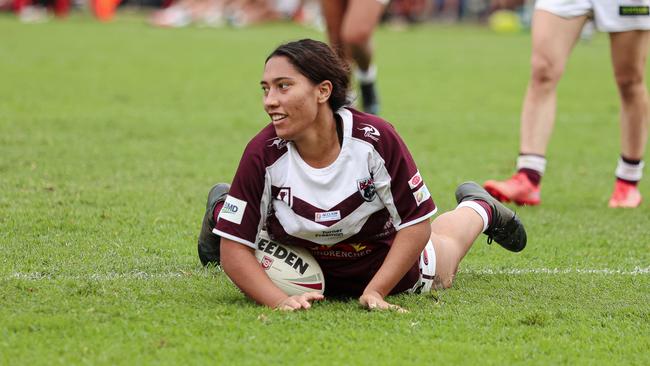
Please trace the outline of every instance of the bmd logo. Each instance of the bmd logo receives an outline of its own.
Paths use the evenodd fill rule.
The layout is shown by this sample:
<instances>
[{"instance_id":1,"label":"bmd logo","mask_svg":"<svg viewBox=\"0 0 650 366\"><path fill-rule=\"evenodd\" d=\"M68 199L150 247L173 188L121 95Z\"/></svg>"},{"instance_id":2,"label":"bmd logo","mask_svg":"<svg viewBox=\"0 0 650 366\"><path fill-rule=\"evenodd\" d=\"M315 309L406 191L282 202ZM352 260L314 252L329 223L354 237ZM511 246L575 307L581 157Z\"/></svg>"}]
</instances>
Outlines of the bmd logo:
<instances>
[{"instance_id":1,"label":"bmd logo","mask_svg":"<svg viewBox=\"0 0 650 366\"><path fill-rule=\"evenodd\" d=\"M224 210L221 212L228 213L237 213L237 212L239 209L236 205L228 202L225 202L222 210Z\"/></svg>"},{"instance_id":2,"label":"bmd logo","mask_svg":"<svg viewBox=\"0 0 650 366\"><path fill-rule=\"evenodd\" d=\"M222 208L219 214L219 219L223 219L239 225L241 224L243 217L247 204L247 202L236 198L229 195L226 199Z\"/></svg>"}]
</instances>

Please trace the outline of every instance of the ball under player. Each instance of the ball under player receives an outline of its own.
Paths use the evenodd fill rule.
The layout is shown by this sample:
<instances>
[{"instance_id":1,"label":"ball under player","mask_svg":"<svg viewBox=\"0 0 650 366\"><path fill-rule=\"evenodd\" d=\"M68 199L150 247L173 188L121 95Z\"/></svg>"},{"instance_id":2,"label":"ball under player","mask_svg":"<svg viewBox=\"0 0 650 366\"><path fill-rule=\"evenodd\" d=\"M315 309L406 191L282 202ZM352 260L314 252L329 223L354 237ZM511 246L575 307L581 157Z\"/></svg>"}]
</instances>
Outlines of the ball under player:
<instances>
[{"instance_id":1,"label":"ball under player","mask_svg":"<svg viewBox=\"0 0 650 366\"><path fill-rule=\"evenodd\" d=\"M585 23L592 14L599 30L609 32L612 64L621 102L620 119L620 129L621 153L615 173L616 179L614 190L609 201L609 207L637 207L642 200L637 185L642 176L644 154L648 133L648 94L645 82L645 67L650 35L650 0L537 0L532 25L532 71L523 105L519 154L516 174L506 181L488 180L484 185L485 189L502 201L513 201L520 205L538 205L540 201L540 183L546 167L546 151L554 125L556 109L556 87L562 75L568 58Z\"/></svg>"},{"instance_id":2,"label":"ball under player","mask_svg":"<svg viewBox=\"0 0 650 366\"><path fill-rule=\"evenodd\" d=\"M362 108L366 113L379 114L379 101L376 86L377 67L373 64L372 36L385 10L388 0L321 0L322 13L325 20L330 45L338 52L340 56L352 64L356 65L355 74L361 93Z\"/></svg>"},{"instance_id":3,"label":"ball under player","mask_svg":"<svg viewBox=\"0 0 650 366\"><path fill-rule=\"evenodd\" d=\"M345 107L348 82L347 65L324 43L307 39L285 44L273 51L266 61L261 82L264 108L271 122L247 144L231 186L224 184L214 186L208 196L207 208L198 242L199 256L203 264L221 263L223 270L244 293L257 302L269 307L290 310L310 308L312 301L323 299L322 295L312 292L297 296L288 296L272 283L253 254L262 229L275 241L308 248L322 268L326 283L325 295L357 296L362 306L372 309L398 308L384 299L388 294L428 291L433 287L450 287L459 263L481 232L507 249L515 252L524 249L527 240L524 227L516 216L475 183L464 183L456 190L457 208L441 215L430 223L436 207L408 149L393 127L381 118Z\"/></svg>"}]
</instances>

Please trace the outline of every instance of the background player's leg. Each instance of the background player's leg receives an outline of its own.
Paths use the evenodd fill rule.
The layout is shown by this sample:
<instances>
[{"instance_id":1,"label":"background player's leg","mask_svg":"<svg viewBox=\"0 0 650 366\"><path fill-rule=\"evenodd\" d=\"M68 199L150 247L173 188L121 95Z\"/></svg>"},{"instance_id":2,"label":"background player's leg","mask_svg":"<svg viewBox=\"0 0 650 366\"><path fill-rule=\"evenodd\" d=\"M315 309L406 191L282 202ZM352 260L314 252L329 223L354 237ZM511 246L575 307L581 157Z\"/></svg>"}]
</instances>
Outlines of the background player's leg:
<instances>
[{"instance_id":1,"label":"background player's leg","mask_svg":"<svg viewBox=\"0 0 650 366\"><path fill-rule=\"evenodd\" d=\"M521 127L520 152L545 155L547 147L554 124L556 108L556 87L564 71L569 55L579 36L581 30L586 20L586 16L569 19L563 18L543 10L536 10L533 17L532 37L531 74L522 110Z\"/></svg>"},{"instance_id":2,"label":"background player's leg","mask_svg":"<svg viewBox=\"0 0 650 366\"><path fill-rule=\"evenodd\" d=\"M518 172L511 179L504 181L487 181L484 186L489 192L502 201L513 201L518 204L536 205L540 203L539 186L546 164L545 154L554 127L556 108L556 89L571 51L579 36L587 17L564 18L543 10L538 9L534 11L532 30L532 43L531 72L522 110L520 132L520 155L517 161Z\"/></svg>"},{"instance_id":3,"label":"background player's leg","mask_svg":"<svg viewBox=\"0 0 650 366\"><path fill-rule=\"evenodd\" d=\"M368 70L372 62L373 52L371 42L373 33L378 24L385 7L382 2L375 0L350 0L345 13L341 30L341 36L342 40L345 45L350 57L354 60L357 66L363 71Z\"/></svg>"},{"instance_id":4,"label":"background player's leg","mask_svg":"<svg viewBox=\"0 0 650 366\"><path fill-rule=\"evenodd\" d=\"M621 154L616 172L617 180L616 186L609 203L610 207L637 207L641 201L641 197L636 186L642 175L643 159L648 136L648 119L649 115L648 94L645 82L645 69L650 37L650 31L629 31L627 32L610 33L612 64L621 102L620 121L621 137Z\"/></svg>"},{"instance_id":5,"label":"background player's leg","mask_svg":"<svg viewBox=\"0 0 650 366\"><path fill-rule=\"evenodd\" d=\"M348 2L347 0L321 0L321 11L326 23L328 37L330 46L338 53L341 58L347 59L347 56L343 47L341 36L343 21L345 12Z\"/></svg>"},{"instance_id":6,"label":"background player's leg","mask_svg":"<svg viewBox=\"0 0 650 366\"><path fill-rule=\"evenodd\" d=\"M362 98L362 102L364 111L375 114L379 113L379 102L376 90L376 68L373 64L372 36L374 31L378 24L386 6L384 1L372 0L350 0L343 21L341 32L341 38L348 56L353 59L357 67L356 74L357 80L360 84Z\"/></svg>"}]
</instances>

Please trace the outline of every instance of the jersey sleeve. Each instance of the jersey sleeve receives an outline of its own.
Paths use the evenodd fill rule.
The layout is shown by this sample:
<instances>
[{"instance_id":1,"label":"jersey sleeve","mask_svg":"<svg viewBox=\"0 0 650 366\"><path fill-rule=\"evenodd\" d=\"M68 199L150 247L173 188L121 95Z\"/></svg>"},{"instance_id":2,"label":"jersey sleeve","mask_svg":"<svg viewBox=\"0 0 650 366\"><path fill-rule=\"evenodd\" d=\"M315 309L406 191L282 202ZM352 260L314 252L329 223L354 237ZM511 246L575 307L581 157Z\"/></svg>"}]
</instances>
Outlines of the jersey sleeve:
<instances>
[{"instance_id":1,"label":"jersey sleeve","mask_svg":"<svg viewBox=\"0 0 650 366\"><path fill-rule=\"evenodd\" d=\"M252 141L245 149L231 186L229 193L219 214L217 224L213 232L218 235L256 249L256 237L261 225L262 215L261 211L264 192L266 170L262 154L255 149Z\"/></svg>"},{"instance_id":2,"label":"jersey sleeve","mask_svg":"<svg viewBox=\"0 0 650 366\"><path fill-rule=\"evenodd\" d=\"M381 139L376 146L379 155L375 180L379 195L391 214L394 226L398 230L418 223L434 215L437 209L429 191L406 145L392 126L389 125L381 131Z\"/></svg>"}]
</instances>

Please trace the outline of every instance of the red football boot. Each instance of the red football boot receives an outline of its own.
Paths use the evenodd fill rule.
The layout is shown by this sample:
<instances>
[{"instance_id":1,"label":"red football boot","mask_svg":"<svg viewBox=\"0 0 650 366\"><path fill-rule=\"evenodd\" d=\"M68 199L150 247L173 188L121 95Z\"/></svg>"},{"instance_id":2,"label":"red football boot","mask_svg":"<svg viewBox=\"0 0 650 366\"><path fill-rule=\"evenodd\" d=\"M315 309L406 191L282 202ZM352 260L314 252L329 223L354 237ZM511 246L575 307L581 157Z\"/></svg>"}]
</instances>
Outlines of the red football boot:
<instances>
[{"instance_id":1,"label":"red football boot","mask_svg":"<svg viewBox=\"0 0 650 366\"><path fill-rule=\"evenodd\" d=\"M615 184L614 190L610 198L608 206L611 208L635 208L639 206L642 200L642 197L636 185L628 183L623 181L617 180Z\"/></svg>"},{"instance_id":2,"label":"red football boot","mask_svg":"<svg viewBox=\"0 0 650 366\"><path fill-rule=\"evenodd\" d=\"M488 180L484 184L484 189L501 202L513 202L519 205L539 205L541 201L540 196L540 187L532 183L524 173L518 172L507 180L503 181Z\"/></svg>"}]
</instances>

